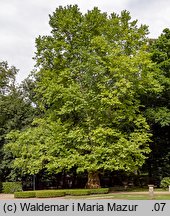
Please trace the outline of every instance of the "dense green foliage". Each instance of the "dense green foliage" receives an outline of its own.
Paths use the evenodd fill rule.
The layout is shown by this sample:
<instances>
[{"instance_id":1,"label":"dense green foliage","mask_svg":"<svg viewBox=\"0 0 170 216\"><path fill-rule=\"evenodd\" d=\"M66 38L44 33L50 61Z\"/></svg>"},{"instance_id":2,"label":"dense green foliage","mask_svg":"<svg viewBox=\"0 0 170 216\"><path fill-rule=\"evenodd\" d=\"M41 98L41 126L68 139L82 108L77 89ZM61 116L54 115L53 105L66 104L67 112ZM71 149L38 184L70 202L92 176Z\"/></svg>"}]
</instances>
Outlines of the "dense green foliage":
<instances>
[{"instance_id":1,"label":"dense green foliage","mask_svg":"<svg viewBox=\"0 0 170 216\"><path fill-rule=\"evenodd\" d=\"M5 138L6 134L7 134L13 130L23 130L32 122L35 110L32 105L32 101L31 101L22 93L25 91L24 88L22 88L16 85L15 81L15 77L17 73L18 70L14 67L10 68L6 62L0 62L0 118L0 155L1 159L0 164L0 177L1 181L5 181L6 179L11 180L15 180L18 176L15 169L14 171L11 167L11 166L13 159L13 155L9 152L4 153L3 148L3 147L6 142Z\"/></svg>"},{"instance_id":2,"label":"dense green foliage","mask_svg":"<svg viewBox=\"0 0 170 216\"><path fill-rule=\"evenodd\" d=\"M2 182L0 182L0 194L2 191L2 186L3 188L2 183Z\"/></svg>"},{"instance_id":3,"label":"dense green foliage","mask_svg":"<svg viewBox=\"0 0 170 216\"><path fill-rule=\"evenodd\" d=\"M161 182L160 186L165 189L169 188L170 184L170 177L164 177L161 181Z\"/></svg>"},{"instance_id":4,"label":"dense green foliage","mask_svg":"<svg viewBox=\"0 0 170 216\"><path fill-rule=\"evenodd\" d=\"M41 198L48 198L64 196L68 195L75 196L80 196L94 194L106 194L110 191L109 190L108 188L101 188L97 189L73 189L57 190L53 190L35 191L31 191L15 192L14 195L15 198L34 198L32 197Z\"/></svg>"},{"instance_id":5,"label":"dense green foliage","mask_svg":"<svg viewBox=\"0 0 170 216\"><path fill-rule=\"evenodd\" d=\"M90 190L90 194L105 194L109 192L109 188L99 188L97 189L88 189Z\"/></svg>"},{"instance_id":6,"label":"dense green foliage","mask_svg":"<svg viewBox=\"0 0 170 216\"><path fill-rule=\"evenodd\" d=\"M15 192L19 192L22 191L22 183L20 182L3 182L2 185L2 192L7 194L11 194Z\"/></svg>"},{"instance_id":7,"label":"dense green foliage","mask_svg":"<svg viewBox=\"0 0 170 216\"><path fill-rule=\"evenodd\" d=\"M165 29L158 39L153 41L150 47L150 51L152 55L151 57L153 62L155 62L157 69L155 72L160 83L163 89L160 93L154 94L150 94L146 96L144 102L146 109L146 117L150 125L151 131L153 135L153 142L150 147L152 151L148 160L147 165L149 168L149 173L150 177L151 177L159 182L163 177L170 176L170 141L169 137L170 125L170 55L169 51L170 47L170 29Z\"/></svg>"},{"instance_id":8,"label":"dense green foliage","mask_svg":"<svg viewBox=\"0 0 170 216\"><path fill-rule=\"evenodd\" d=\"M150 140L149 127L145 119L140 110L143 104L140 103L139 96L151 92L159 92L161 88L158 81L155 79L154 68L147 50L147 43L146 38L147 30L146 26L137 27L137 21L131 21L131 17L127 11L123 11L120 16L113 13L108 17L106 13L102 13L96 8L82 16L77 6L69 6L65 8L59 7L50 18L50 26L52 27L51 36L45 36L37 38L36 43L37 51L36 55L37 67L40 68L35 75L36 81L36 90L37 94L41 99L38 104L44 112L44 118L34 122L38 125L29 128L22 133L18 132L11 133L7 136L10 141L8 145L8 151L12 150L12 154L16 157L14 166L29 174L37 174L41 169L46 169L50 172L55 173L76 168L78 172L86 172L91 173L91 178L99 172L106 170L124 170L128 172L133 172L139 169L145 161L147 155L150 151L147 144ZM97 182L89 181L90 187L98 187Z\"/></svg>"},{"instance_id":9,"label":"dense green foliage","mask_svg":"<svg viewBox=\"0 0 170 216\"><path fill-rule=\"evenodd\" d=\"M36 196L36 192L34 191L25 191L23 192L14 192L14 198L35 198Z\"/></svg>"},{"instance_id":10,"label":"dense green foliage","mask_svg":"<svg viewBox=\"0 0 170 216\"><path fill-rule=\"evenodd\" d=\"M7 63L0 62L0 146L3 159L0 164L0 177L4 172L4 179L14 179L27 175L39 175L43 173L55 174L65 172L88 173L88 181L86 187L95 188L100 187L99 175L104 172L119 171L126 173L137 173L144 164L145 166L144 172L148 172L149 176L160 181L164 176L170 176L170 144L169 140L170 108L170 62L169 58L170 30L166 28L162 35L156 40L148 42L148 31L145 25L138 26L137 21L131 19L129 12L123 10L120 15L113 13L109 15L102 13L97 7L83 15L75 4L74 6L60 7L50 16L51 35L47 36L39 36L36 40L36 68L32 79L27 78L21 86L16 88L15 79L17 71L14 67L9 68Z\"/></svg>"},{"instance_id":11,"label":"dense green foliage","mask_svg":"<svg viewBox=\"0 0 170 216\"><path fill-rule=\"evenodd\" d=\"M36 193L36 197L39 198L47 198L60 197L65 196L65 192L63 191L56 191L58 190L54 191L49 191L51 190L47 191L37 191Z\"/></svg>"}]
</instances>

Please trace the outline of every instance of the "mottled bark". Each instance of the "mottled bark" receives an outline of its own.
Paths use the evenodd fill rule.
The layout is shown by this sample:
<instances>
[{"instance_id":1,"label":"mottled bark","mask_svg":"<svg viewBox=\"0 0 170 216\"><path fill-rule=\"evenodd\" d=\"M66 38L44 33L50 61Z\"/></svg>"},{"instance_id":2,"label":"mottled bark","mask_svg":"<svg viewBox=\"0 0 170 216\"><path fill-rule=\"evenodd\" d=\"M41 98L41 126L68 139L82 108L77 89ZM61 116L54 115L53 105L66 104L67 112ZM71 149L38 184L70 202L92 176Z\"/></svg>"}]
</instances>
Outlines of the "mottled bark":
<instances>
[{"instance_id":1,"label":"mottled bark","mask_svg":"<svg viewBox=\"0 0 170 216\"><path fill-rule=\"evenodd\" d=\"M87 188L93 189L100 188L100 181L98 172L89 172L88 175L88 181L86 185L86 189Z\"/></svg>"}]
</instances>

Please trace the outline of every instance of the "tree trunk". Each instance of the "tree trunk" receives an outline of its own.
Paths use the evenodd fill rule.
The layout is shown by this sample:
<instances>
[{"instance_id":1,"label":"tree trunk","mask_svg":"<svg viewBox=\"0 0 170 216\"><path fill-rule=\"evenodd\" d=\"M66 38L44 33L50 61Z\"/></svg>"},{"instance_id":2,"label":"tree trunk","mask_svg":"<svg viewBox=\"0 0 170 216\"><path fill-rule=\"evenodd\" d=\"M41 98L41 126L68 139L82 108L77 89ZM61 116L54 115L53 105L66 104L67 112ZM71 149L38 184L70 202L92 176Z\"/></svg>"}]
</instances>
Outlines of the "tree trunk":
<instances>
[{"instance_id":1,"label":"tree trunk","mask_svg":"<svg viewBox=\"0 0 170 216\"><path fill-rule=\"evenodd\" d=\"M93 189L100 188L101 186L100 185L100 181L98 172L89 172L88 175L88 181L86 185L86 188Z\"/></svg>"}]
</instances>

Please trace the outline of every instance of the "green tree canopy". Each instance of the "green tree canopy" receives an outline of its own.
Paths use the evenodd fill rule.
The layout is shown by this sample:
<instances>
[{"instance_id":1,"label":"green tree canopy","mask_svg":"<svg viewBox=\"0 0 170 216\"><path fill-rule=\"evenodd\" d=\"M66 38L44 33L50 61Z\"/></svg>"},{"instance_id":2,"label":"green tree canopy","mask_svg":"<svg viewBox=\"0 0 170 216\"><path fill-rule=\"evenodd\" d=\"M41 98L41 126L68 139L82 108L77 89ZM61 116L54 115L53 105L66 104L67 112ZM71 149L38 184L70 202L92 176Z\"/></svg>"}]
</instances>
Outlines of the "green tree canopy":
<instances>
[{"instance_id":1,"label":"green tree canopy","mask_svg":"<svg viewBox=\"0 0 170 216\"><path fill-rule=\"evenodd\" d=\"M153 135L153 143L151 146L152 152L147 163L149 167L153 167L150 170L150 176L151 176L159 181L163 178L170 175L170 141L169 137L170 125L170 29L164 29L161 35L155 40L151 44L150 49L152 61L155 62L157 69L156 71L157 77L161 85L163 90L156 94L152 93L148 95L145 95L143 103L145 104L146 110L146 116L151 128Z\"/></svg>"},{"instance_id":2,"label":"green tree canopy","mask_svg":"<svg viewBox=\"0 0 170 216\"><path fill-rule=\"evenodd\" d=\"M13 86L15 82L15 77L18 71L14 66L10 67L9 67L7 62L3 61L1 61L0 64L0 95L2 95L6 94L10 91Z\"/></svg>"},{"instance_id":3,"label":"green tree canopy","mask_svg":"<svg viewBox=\"0 0 170 216\"><path fill-rule=\"evenodd\" d=\"M16 75L18 71L14 66L10 67L9 67L7 62L0 62L0 155L1 159L0 164L0 179L5 180L5 179L9 174L11 170L10 168L13 157L10 152L6 152L5 155L3 151L3 147L6 143L6 141L5 137L10 131L15 130L22 130L29 125L33 118L34 113L34 109L31 104L31 101L27 100L23 93L23 89L16 85L15 80Z\"/></svg>"},{"instance_id":4,"label":"green tree canopy","mask_svg":"<svg viewBox=\"0 0 170 216\"><path fill-rule=\"evenodd\" d=\"M50 18L50 25L52 29L50 36L41 36L36 39L36 46L37 50L35 59L37 63L36 84L36 91L39 98L41 98L39 105L45 114L43 119L39 120L34 126L22 133L11 133L8 137L11 141L7 146L16 156L15 167L24 167L25 172L36 174L43 168L55 173L73 168L76 168L78 172L89 172L89 178L87 186L92 187L99 187L99 180L97 174L105 170L124 170L128 172L136 171L144 162L147 156L150 151L148 145L150 138L149 127L141 112L142 105L140 101L140 95L152 92L161 91L159 83L155 78L154 69L148 50L146 36L148 31L146 26L137 27L137 21L132 21L129 12L123 10L120 15L113 13L109 15L102 13L97 7L83 15L77 6L58 7Z\"/></svg>"}]
</instances>

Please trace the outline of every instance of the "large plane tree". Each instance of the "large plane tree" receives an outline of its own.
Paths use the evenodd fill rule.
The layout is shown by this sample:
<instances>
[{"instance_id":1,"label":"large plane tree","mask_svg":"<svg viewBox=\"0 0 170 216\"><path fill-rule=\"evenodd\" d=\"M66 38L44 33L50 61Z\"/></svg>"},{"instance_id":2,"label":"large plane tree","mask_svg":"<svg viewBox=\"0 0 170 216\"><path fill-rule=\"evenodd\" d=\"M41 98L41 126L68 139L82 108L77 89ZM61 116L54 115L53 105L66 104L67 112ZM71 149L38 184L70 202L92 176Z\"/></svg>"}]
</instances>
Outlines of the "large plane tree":
<instances>
[{"instance_id":1,"label":"large plane tree","mask_svg":"<svg viewBox=\"0 0 170 216\"><path fill-rule=\"evenodd\" d=\"M123 170L129 172L137 171L141 167L150 151L148 144L150 140L149 126L142 114L142 105L140 101L140 95L155 91L160 91L160 85L155 79L154 66L150 60L150 56L148 52L146 36L148 32L146 25L137 26L137 21L132 20L128 11L122 11L120 15L113 13L109 15L102 13L97 7L83 15L75 4L74 6L60 7L50 16L50 25L52 29L50 36L39 36L36 40L36 54L35 58L37 65L37 70L35 74L37 98L39 97L39 107L43 110L44 114L43 118L38 120L32 127L21 133L17 132L12 133L7 137L11 140L7 147L15 154L16 158L14 165L21 168L26 172L32 174L37 174L40 170L45 169L52 173L75 169L79 172L88 172L88 181L86 186L90 188L100 188L99 173L108 170Z\"/></svg>"}]
</instances>

